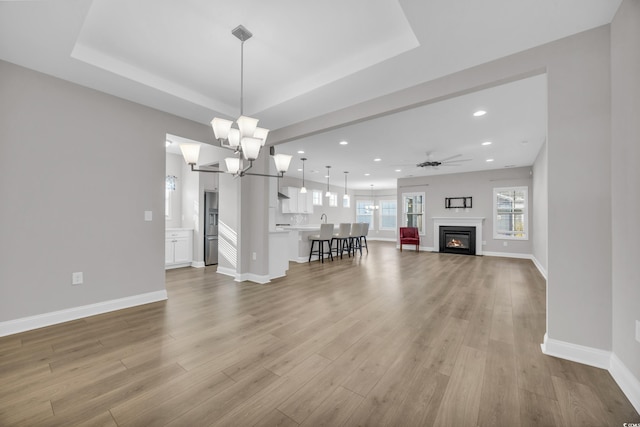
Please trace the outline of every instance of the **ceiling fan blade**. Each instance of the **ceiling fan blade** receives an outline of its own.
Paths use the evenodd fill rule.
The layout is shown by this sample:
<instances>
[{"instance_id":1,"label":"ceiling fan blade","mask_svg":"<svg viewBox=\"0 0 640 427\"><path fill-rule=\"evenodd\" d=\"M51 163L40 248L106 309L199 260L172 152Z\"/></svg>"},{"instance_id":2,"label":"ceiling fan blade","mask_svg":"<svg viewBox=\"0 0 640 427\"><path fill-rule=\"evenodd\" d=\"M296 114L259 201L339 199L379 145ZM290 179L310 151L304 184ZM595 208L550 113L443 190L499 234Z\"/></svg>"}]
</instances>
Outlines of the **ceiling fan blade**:
<instances>
[{"instance_id":1,"label":"ceiling fan blade","mask_svg":"<svg viewBox=\"0 0 640 427\"><path fill-rule=\"evenodd\" d=\"M453 164L451 163L464 162L473 160L471 159L459 159L457 160L444 161L441 163L448 163Z\"/></svg>"},{"instance_id":2,"label":"ceiling fan blade","mask_svg":"<svg viewBox=\"0 0 640 427\"><path fill-rule=\"evenodd\" d=\"M455 158L460 157L463 155L461 154L456 154L458 155L451 156L447 158L440 160L440 162L444 162Z\"/></svg>"}]
</instances>

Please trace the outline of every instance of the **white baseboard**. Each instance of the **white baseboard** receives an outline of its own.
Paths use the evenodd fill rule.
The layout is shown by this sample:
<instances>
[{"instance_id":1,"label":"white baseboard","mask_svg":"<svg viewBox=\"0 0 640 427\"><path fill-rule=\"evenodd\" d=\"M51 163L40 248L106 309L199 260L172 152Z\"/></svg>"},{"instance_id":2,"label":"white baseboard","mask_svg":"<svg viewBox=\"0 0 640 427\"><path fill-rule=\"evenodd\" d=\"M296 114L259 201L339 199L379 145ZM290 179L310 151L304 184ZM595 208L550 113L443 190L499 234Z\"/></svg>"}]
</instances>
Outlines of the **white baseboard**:
<instances>
[{"instance_id":1,"label":"white baseboard","mask_svg":"<svg viewBox=\"0 0 640 427\"><path fill-rule=\"evenodd\" d=\"M236 276L236 271L233 269L226 267L224 267L218 266L216 272L220 274L221 274L235 278Z\"/></svg>"},{"instance_id":2,"label":"white baseboard","mask_svg":"<svg viewBox=\"0 0 640 427\"><path fill-rule=\"evenodd\" d=\"M118 310L160 301L167 300L167 295L166 290L162 290L113 300L106 301L38 315L7 321L0 323L0 337L53 325Z\"/></svg>"},{"instance_id":3,"label":"white baseboard","mask_svg":"<svg viewBox=\"0 0 640 427\"><path fill-rule=\"evenodd\" d=\"M241 274L237 274L235 280L236 281L241 282L246 281L250 281L261 284L265 284L270 282L270 278L269 275L259 275L251 273L245 273Z\"/></svg>"},{"instance_id":4,"label":"white baseboard","mask_svg":"<svg viewBox=\"0 0 640 427\"><path fill-rule=\"evenodd\" d=\"M541 345L542 352L547 355L561 358L603 369L609 369L610 366L611 352L594 348L548 338L546 332L544 336L544 341Z\"/></svg>"},{"instance_id":5,"label":"white baseboard","mask_svg":"<svg viewBox=\"0 0 640 427\"><path fill-rule=\"evenodd\" d=\"M171 264L165 265L165 270L172 269L187 267L193 266L191 262L186 262L188 263Z\"/></svg>"},{"instance_id":6,"label":"white baseboard","mask_svg":"<svg viewBox=\"0 0 640 427\"><path fill-rule=\"evenodd\" d=\"M393 242L397 242L397 239L395 238L387 238L379 237L367 236L367 240L370 241L380 241Z\"/></svg>"},{"instance_id":7,"label":"white baseboard","mask_svg":"<svg viewBox=\"0 0 640 427\"><path fill-rule=\"evenodd\" d=\"M613 378L634 407L637 412L640 413L640 380L633 375L633 374L616 355L615 353L612 353L610 367L609 371Z\"/></svg>"},{"instance_id":8,"label":"white baseboard","mask_svg":"<svg viewBox=\"0 0 640 427\"><path fill-rule=\"evenodd\" d=\"M607 370L611 375L635 409L640 413L640 381L613 352L593 348L551 339L545 333L544 341L541 345L542 352L547 355L561 358Z\"/></svg>"},{"instance_id":9,"label":"white baseboard","mask_svg":"<svg viewBox=\"0 0 640 427\"><path fill-rule=\"evenodd\" d=\"M255 282L261 284L269 283L271 278L269 275L258 275L251 273L247 273L241 274L237 273L234 269L223 267L217 266L217 273L232 277L236 282L250 281Z\"/></svg>"},{"instance_id":10,"label":"white baseboard","mask_svg":"<svg viewBox=\"0 0 640 427\"><path fill-rule=\"evenodd\" d=\"M205 265L204 261L193 261L191 264L192 267L197 268L204 268L205 266Z\"/></svg>"},{"instance_id":11,"label":"white baseboard","mask_svg":"<svg viewBox=\"0 0 640 427\"><path fill-rule=\"evenodd\" d=\"M493 252L487 251L483 251L483 255L487 256L498 257L514 258L521 259L532 259L532 254L515 253Z\"/></svg>"},{"instance_id":12,"label":"white baseboard","mask_svg":"<svg viewBox=\"0 0 640 427\"><path fill-rule=\"evenodd\" d=\"M545 280L548 280L547 274L546 270L537 259L535 256L531 255L531 259Z\"/></svg>"},{"instance_id":13,"label":"white baseboard","mask_svg":"<svg viewBox=\"0 0 640 427\"><path fill-rule=\"evenodd\" d=\"M403 245L402 250L403 251L407 251L407 250L411 251L415 251L415 245ZM420 252L432 252L435 250L431 247L428 247L420 246L419 249ZM398 243L395 248L400 249L400 245Z\"/></svg>"}]
</instances>

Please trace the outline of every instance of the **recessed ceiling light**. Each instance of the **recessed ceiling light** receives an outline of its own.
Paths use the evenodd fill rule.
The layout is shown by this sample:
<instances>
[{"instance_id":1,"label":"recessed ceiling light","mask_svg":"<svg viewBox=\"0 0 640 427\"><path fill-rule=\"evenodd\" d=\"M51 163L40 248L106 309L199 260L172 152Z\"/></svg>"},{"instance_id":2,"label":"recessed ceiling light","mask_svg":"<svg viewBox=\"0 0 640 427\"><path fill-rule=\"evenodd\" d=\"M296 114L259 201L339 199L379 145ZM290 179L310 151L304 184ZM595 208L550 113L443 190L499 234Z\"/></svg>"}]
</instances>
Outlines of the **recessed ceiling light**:
<instances>
[{"instance_id":1,"label":"recessed ceiling light","mask_svg":"<svg viewBox=\"0 0 640 427\"><path fill-rule=\"evenodd\" d=\"M339 144L342 145L348 145L348 142L343 140L344 141L340 141Z\"/></svg>"},{"instance_id":2,"label":"recessed ceiling light","mask_svg":"<svg viewBox=\"0 0 640 427\"><path fill-rule=\"evenodd\" d=\"M364 176L370 176L370 173L365 173Z\"/></svg>"},{"instance_id":3,"label":"recessed ceiling light","mask_svg":"<svg viewBox=\"0 0 640 427\"><path fill-rule=\"evenodd\" d=\"M302 150L300 150L296 152L299 154L303 154L306 152Z\"/></svg>"},{"instance_id":4,"label":"recessed ceiling light","mask_svg":"<svg viewBox=\"0 0 640 427\"><path fill-rule=\"evenodd\" d=\"M300 172L303 170L300 168L296 170L299 172Z\"/></svg>"},{"instance_id":5,"label":"recessed ceiling light","mask_svg":"<svg viewBox=\"0 0 640 427\"><path fill-rule=\"evenodd\" d=\"M490 159L486 159L486 162L492 162L495 160L491 158Z\"/></svg>"},{"instance_id":6,"label":"recessed ceiling light","mask_svg":"<svg viewBox=\"0 0 640 427\"><path fill-rule=\"evenodd\" d=\"M381 160L381 158L376 158L375 157L374 162L380 162Z\"/></svg>"},{"instance_id":7,"label":"recessed ceiling light","mask_svg":"<svg viewBox=\"0 0 640 427\"><path fill-rule=\"evenodd\" d=\"M479 117L485 115L487 112L483 110L479 110L473 113L474 118L475 117Z\"/></svg>"},{"instance_id":8,"label":"recessed ceiling light","mask_svg":"<svg viewBox=\"0 0 640 427\"><path fill-rule=\"evenodd\" d=\"M396 169L395 172L401 172L401 169Z\"/></svg>"},{"instance_id":9,"label":"recessed ceiling light","mask_svg":"<svg viewBox=\"0 0 640 427\"><path fill-rule=\"evenodd\" d=\"M482 143L483 146L487 146L492 144L492 142L490 141L486 141Z\"/></svg>"}]
</instances>

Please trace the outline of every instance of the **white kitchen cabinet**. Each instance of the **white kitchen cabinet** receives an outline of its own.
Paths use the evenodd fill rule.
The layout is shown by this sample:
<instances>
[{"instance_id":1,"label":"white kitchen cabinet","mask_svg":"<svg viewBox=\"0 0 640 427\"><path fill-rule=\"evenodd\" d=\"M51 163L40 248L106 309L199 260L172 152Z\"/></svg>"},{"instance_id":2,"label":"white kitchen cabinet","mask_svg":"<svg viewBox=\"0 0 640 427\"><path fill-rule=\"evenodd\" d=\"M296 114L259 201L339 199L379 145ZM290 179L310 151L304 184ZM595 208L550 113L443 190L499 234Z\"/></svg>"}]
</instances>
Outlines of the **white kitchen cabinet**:
<instances>
[{"instance_id":1,"label":"white kitchen cabinet","mask_svg":"<svg viewBox=\"0 0 640 427\"><path fill-rule=\"evenodd\" d=\"M299 189L294 187L283 187L280 191L290 199L281 199L282 213L299 213L298 206L298 201Z\"/></svg>"},{"instance_id":2,"label":"white kitchen cabinet","mask_svg":"<svg viewBox=\"0 0 640 427\"><path fill-rule=\"evenodd\" d=\"M310 214L313 213L312 192L305 193L298 193L298 213Z\"/></svg>"},{"instance_id":3,"label":"white kitchen cabinet","mask_svg":"<svg viewBox=\"0 0 640 427\"><path fill-rule=\"evenodd\" d=\"M282 213L299 213L308 214L313 213L312 195L310 192L306 193L300 193L300 188L294 187L283 187L281 192L290 198L281 200Z\"/></svg>"},{"instance_id":4,"label":"white kitchen cabinet","mask_svg":"<svg viewBox=\"0 0 640 427\"><path fill-rule=\"evenodd\" d=\"M193 233L191 229L166 229L165 248L165 267L166 269L190 266L192 262Z\"/></svg>"}]
</instances>

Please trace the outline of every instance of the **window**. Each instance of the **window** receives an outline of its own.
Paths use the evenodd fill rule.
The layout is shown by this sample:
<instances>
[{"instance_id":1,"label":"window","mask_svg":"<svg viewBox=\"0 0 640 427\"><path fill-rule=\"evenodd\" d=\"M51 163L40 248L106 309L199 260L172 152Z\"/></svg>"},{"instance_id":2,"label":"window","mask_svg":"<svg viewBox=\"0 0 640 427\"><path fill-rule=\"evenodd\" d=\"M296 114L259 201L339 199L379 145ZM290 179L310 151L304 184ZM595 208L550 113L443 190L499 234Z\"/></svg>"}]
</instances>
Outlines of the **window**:
<instances>
[{"instance_id":1,"label":"window","mask_svg":"<svg viewBox=\"0 0 640 427\"><path fill-rule=\"evenodd\" d=\"M329 200L329 206L332 207L337 207L338 205L338 197L337 193L333 192L331 192L328 198Z\"/></svg>"},{"instance_id":2,"label":"window","mask_svg":"<svg viewBox=\"0 0 640 427\"><path fill-rule=\"evenodd\" d=\"M424 205L425 193L403 193L403 224L407 227L417 227L420 234L424 234L425 224Z\"/></svg>"},{"instance_id":3,"label":"window","mask_svg":"<svg viewBox=\"0 0 640 427\"><path fill-rule=\"evenodd\" d=\"M323 197L323 192L320 190L313 190L312 195L312 202L313 206L321 206L323 205L322 201Z\"/></svg>"},{"instance_id":4,"label":"window","mask_svg":"<svg viewBox=\"0 0 640 427\"><path fill-rule=\"evenodd\" d=\"M172 191L168 189L165 189L165 219L167 220L171 220L172 218Z\"/></svg>"},{"instance_id":5,"label":"window","mask_svg":"<svg viewBox=\"0 0 640 427\"><path fill-rule=\"evenodd\" d=\"M494 239L509 239L528 240L528 187L516 187L494 188L493 195L493 211L494 216L493 233Z\"/></svg>"},{"instance_id":6,"label":"window","mask_svg":"<svg viewBox=\"0 0 640 427\"><path fill-rule=\"evenodd\" d=\"M397 205L396 200L380 200L380 230L396 230Z\"/></svg>"},{"instance_id":7,"label":"window","mask_svg":"<svg viewBox=\"0 0 640 427\"><path fill-rule=\"evenodd\" d=\"M165 181L165 220L172 220L172 194L176 189L177 177L172 175L167 175Z\"/></svg>"},{"instance_id":8,"label":"window","mask_svg":"<svg viewBox=\"0 0 640 427\"><path fill-rule=\"evenodd\" d=\"M343 208L350 208L350 197L348 195L344 195L343 198Z\"/></svg>"},{"instance_id":9,"label":"window","mask_svg":"<svg viewBox=\"0 0 640 427\"><path fill-rule=\"evenodd\" d=\"M361 223L361 222L368 223L371 230L373 227L373 211L367 207L372 205L372 202L369 200L358 200L356 203L356 222Z\"/></svg>"}]
</instances>

